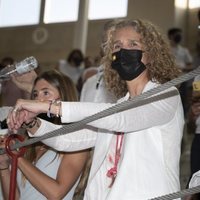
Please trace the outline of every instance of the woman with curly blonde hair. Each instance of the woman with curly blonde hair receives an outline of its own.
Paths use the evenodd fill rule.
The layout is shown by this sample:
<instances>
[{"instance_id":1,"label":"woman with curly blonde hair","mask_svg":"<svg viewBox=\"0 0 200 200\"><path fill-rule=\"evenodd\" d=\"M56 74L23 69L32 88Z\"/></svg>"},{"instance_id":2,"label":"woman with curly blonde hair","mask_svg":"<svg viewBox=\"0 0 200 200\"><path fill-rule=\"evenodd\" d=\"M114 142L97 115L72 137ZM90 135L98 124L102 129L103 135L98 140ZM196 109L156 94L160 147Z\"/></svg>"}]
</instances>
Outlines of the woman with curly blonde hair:
<instances>
[{"instance_id":1,"label":"woman with curly blonde hair","mask_svg":"<svg viewBox=\"0 0 200 200\"><path fill-rule=\"evenodd\" d=\"M182 104L180 96L176 87L171 87L166 91L175 91L177 95L163 99L135 108L134 108L99 119L88 124L81 130L68 134L43 141L48 145L54 148L64 151L71 151L84 149L94 147L94 151L93 160L87 185L84 195L84 199L107 200L135 199L140 200L145 200L166 194L178 191L180 189L179 176L179 166L181 141L184 123L184 118ZM152 23L141 20L119 20L109 31L108 38L103 45L105 56L103 60L105 73L105 81L107 86L119 99L117 103L122 102L135 97L164 83L178 76L179 72L170 53L168 44L162 35ZM62 122L73 122L77 121L115 105L110 103L61 102L60 106L51 105L51 113L59 113L62 117ZM13 111L8 118L9 129L14 130L19 128L22 122L28 123L39 113L46 113L49 109L49 102L40 102L34 101L18 100ZM29 129L30 135L39 136L51 130L57 129L61 127L37 118L39 125Z\"/></svg>"},{"instance_id":2,"label":"woman with curly blonde hair","mask_svg":"<svg viewBox=\"0 0 200 200\"><path fill-rule=\"evenodd\" d=\"M132 27L135 31L141 35L140 42L145 47L143 51L148 53L148 57L151 58L147 66L149 79L154 82L157 82L162 84L178 76L180 72L175 63L174 57L171 53L169 44L163 36L159 30L160 29L151 23L151 22L139 20L121 20L116 26L116 28L112 27L114 28L108 33L108 40L103 43L102 46L104 50L105 54L103 61L105 67L104 74L107 87L115 94L119 97L123 97L128 90L125 81L121 79L116 71L112 69L111 64L112 60L110 58L112 54L113 39L113 35L116 29L120 29L128 26Z\"/></svg>"}]
</instances>

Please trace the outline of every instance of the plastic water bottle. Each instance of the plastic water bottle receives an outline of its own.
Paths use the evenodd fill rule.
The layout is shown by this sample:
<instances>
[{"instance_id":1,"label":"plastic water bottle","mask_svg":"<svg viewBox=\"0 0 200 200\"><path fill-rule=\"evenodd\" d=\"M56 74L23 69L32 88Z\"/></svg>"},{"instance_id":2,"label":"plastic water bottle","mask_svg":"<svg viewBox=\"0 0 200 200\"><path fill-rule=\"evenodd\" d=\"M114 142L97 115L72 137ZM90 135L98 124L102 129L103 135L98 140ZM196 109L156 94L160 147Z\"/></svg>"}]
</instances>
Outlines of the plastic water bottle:
<instances>
[{"instance_id":1,"label":"plastic water bottle","mask_svg":"<svg viewBox=\"0 0 200 200\"><path fill-rule=\"evenodd\" d=\"M10 79L11 75L13 75L17 76L28 72L33 70L38 67L38 63L36 59L33 56L29 57L21 61L16 63L17 64L9 65L5 67L1 70L0 71L0 80L6 80Z\"/></svg>"}]
</instances>

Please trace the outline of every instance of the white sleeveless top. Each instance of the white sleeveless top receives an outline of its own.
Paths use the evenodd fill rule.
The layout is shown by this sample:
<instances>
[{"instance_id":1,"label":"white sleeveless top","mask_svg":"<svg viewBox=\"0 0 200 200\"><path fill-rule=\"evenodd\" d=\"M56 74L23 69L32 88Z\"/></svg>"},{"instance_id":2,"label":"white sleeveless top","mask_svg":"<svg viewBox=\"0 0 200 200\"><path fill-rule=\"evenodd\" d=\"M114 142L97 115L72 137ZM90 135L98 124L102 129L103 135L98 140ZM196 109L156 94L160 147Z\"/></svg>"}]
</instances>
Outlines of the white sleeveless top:
<instances>
[{"instance_id":1,"label":"white sleeveless top","mask_svg":"<svg viewBox=\"0 0 200 200\"><path fill-rule=\"evenodd\" d=\"M49 176L55 179L57 174L58 168L60 164L61 160L59 156L56 156L56 152L52 150L48 150L38 161L36 164L36 167ZM17 182L19 187L20 193L20 200L46 200L47 198L34 188L28 180L26 180L25 185L23 185L22 178L22 174L20 170L18 170L17 175ZM78 183L78 180L77 182L73 187L67 194L63 199L64 200L71 200L74 194L75 189Z\"/></svg>"}]
</instances>

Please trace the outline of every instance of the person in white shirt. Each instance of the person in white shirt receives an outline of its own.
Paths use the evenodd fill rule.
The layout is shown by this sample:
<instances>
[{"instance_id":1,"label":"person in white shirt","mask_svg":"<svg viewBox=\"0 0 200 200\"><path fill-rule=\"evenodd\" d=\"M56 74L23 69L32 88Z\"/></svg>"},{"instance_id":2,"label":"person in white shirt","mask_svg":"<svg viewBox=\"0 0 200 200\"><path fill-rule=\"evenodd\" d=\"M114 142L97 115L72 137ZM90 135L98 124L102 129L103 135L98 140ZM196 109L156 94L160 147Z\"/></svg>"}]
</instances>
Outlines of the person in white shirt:
<instances>
[{"instance_id":1,"label":"person in white shirt","mask_svg":"<svg viewBox=\"0 0 200 200\"><path fill-rule=\"evenodd\" d=\"M99 66L101 67L98 67L98 72L87 80L84 84L81 92L80 101L83 102L94 102L109 103L116 102L117 100L113 93L109 92L106 88L105 83L103 79L103 66Z\"/></svg>"},{"instance_id":2,"label":"person in white shirt","mask_svg":"<svg viewBox=\"0 0 200 200\"><path fill-rule=\"evenodd\" d=\"M84 69L84 66L82 64L84 60L84 57L82 51L79 49L73 49L68 56L66 60L63 59L59 60L58 70L64 74L70 77L73 81L75 85L77 84L78 80L82 73Z\"/></svg>"},{"instance_id":3,"label":"person in white shirt","mask_svg":"<svg viewBox=\"0 0 200 200\"><path fill-rule=\"evenodd\" d=\"M171 51L175 58L176 63L177 65L183 73L189 72L189 71L193 69L193 58L188 48L184 47L181 43L182 41L182 31L180 28L176 28L176 27L168 30L168 36L170 43ZM186 82L184 82L181 84L179 89L183 104L185 114L186 116L189 108L189 99L191 96L191 92L192 88L191 86L191 82L190 80Z\"/></svg>"},{"instance_id":4,"label":"person in white shirt","mask_svg":"<svg viewBox=\"0 0 200 200\"><path fill-rule=\"evenodd\" d=\"M89 78L84 84L81 92L80 99L81 102L90 102L109 103L115 103L117 100L116 96L112 93L114 92L109 91L106 87L103 75L104 65L102 64L96 69L98 70L96 74ZM108 40L108 36L109 32L115 24L116 22L115 18L114 20L110 20L105 23L103 27L101 42L102 44L100 52L100 54L103 58L105 52L104 51L103 47L107 40Z\"/></svg>"},{"instance_id":5,"label":"person in white shirt","mask_svg":"<svg viewBox=\"0 0 200 200\"><path fill-rule=\"evenodd\" d=\"M72 200L74 193L88 156L88 151L74 152L70 154L69 153L57 152L40 142L28 147L25 155L19 158L18 159L17 182L16 199L25 200L61 199L66 200ZM70 78L55 70L49 70L51 71L46 71L37 76L33 84L29 83L32 87L25 87L27 92L31 88L31 98L40 101L52 101L56 99L71 101L78 101L77 92L75 86ZM8 199L9 193L10 179L11 173L7 155L0 155L0 175L1 177L0 182L2 187L4 199ZM40 117L45 118L55 124L60 124L60 118L54 115L50 118L45 115L40 115ZM30 124L24 124L23 128L29 128L35 123L34 121ZM0 143L1 147L5 145L1 139ZM23 83L28 86L29 82ZM23 76L24 79L25 74Z\"/></svg>"},{"instance_id":6,"label":"person in white shirt","mask_svg":"<svg viewBox=\"0 0 200 200\"><path fill-rule=\"evenodd\" d=\"M185 72L186 70L186 72L192 69L192 65L193 59L191 54L187 48L181 45L182 37L182 30L179 28L172 28L168 30L168 39L169 37L172 52L175 57L176 63L179 68Z\"/></svg>"},{"instance_id":7,"label":"person in white shirt","mask_svg":"<svg viewBox=\"0 0 200 200\"><path fill-rule=\"evenodd\" d=\"M177 92L177 95L118 113L90 122L84 129L70 133L65 135L47 139L42 142L62 151L71 151L94 147L94 153L92 165L87 186L84 197L85 200L119 200L123 199L130 200L134 199L141 200L145 200L180 190L179 175L180 147L184 122L182 103L176 87L168 89ZM138 19L139 20L121 20L112 28L108 34L108 38L104 46L104 78L107 88L113 92L119 99L117 103L133 98L178 76L179 72L169 51L169 44L160 33L156 26L150 22ZM68 102L64 102L52 104L49 111L49 102L43 102L22 100L18 100L13 110L7 118L9 129L14 131L18 129L24 121L27 123L32 121L38 113L47 113L45 112L57 113L62 116L62 122L76 122L95 113L97 113L116 104L108 103ZM35 136L40 136L50 131L57 129L61 127L37 118L37 125L29 130L29 134Z\"/></svg>"}]
</instances>

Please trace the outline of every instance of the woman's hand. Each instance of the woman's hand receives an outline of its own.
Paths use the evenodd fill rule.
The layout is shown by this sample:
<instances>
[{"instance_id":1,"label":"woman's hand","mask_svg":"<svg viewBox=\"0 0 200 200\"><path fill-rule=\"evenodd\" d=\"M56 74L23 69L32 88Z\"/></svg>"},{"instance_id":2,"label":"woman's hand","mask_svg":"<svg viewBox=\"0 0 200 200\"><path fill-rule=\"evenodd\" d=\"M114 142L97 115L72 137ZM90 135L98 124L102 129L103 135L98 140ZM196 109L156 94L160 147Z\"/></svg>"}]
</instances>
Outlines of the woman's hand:
<instances>
[{"instance_id":1,"label":"woman's hand","mask_svg":"<svg viewBox=\"0 0 200 200\"><path fill-rule=\"evenodd\" d=\"M29 93L31 93L34 82L37 77L37 75L35 71L33 71L35 70L31 71L27 73L23 74L19 76L12 76L12 80L17 86L19 88Z\"/></svg>"},{"instance_id":2,"label":"woman's hand","mask_svg":"<svg viewBox=\"0 0 200 200\"><path fill-rule=\"evenodd\" d=\"M16 132L22 125L24 123L29 123L34 120L34 119L38 114L43 113L47 113L49 105L49 101L45 101L31 100L18 99L16 104L14 108L12 109L8 115L7 120L7 122L9 130Z\"/></svg>"}]
</instances>

